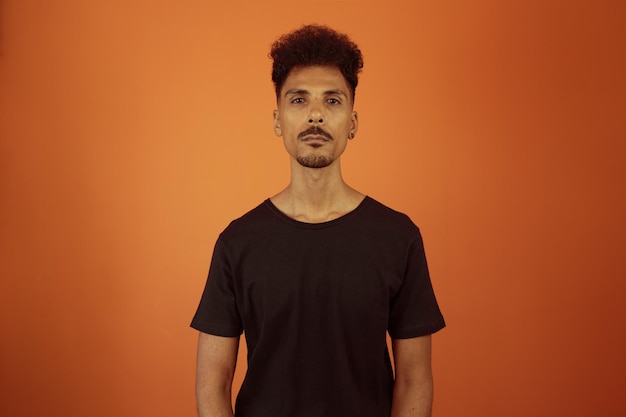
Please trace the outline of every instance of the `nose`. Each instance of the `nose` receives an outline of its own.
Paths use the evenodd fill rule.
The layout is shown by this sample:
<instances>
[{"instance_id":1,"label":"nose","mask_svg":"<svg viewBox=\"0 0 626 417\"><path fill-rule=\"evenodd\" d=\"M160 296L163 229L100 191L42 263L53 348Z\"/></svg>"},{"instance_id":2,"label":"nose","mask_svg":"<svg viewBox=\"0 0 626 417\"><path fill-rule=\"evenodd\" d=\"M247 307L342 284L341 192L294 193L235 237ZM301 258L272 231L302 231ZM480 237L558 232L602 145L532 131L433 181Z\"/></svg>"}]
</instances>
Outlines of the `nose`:
<instances>
[{"instance_id":1,"label":"nose","mask_svg":"<svg viewBox=\"0 0 626 417\"><path fill-rule=\"evenodd\" d=\"M309 121L308 119L309 124L322 124L324 121L324 117L320 108L317 104L314 103L311 107L311 109L309 113Z\"/></svg>"}]
</instances>

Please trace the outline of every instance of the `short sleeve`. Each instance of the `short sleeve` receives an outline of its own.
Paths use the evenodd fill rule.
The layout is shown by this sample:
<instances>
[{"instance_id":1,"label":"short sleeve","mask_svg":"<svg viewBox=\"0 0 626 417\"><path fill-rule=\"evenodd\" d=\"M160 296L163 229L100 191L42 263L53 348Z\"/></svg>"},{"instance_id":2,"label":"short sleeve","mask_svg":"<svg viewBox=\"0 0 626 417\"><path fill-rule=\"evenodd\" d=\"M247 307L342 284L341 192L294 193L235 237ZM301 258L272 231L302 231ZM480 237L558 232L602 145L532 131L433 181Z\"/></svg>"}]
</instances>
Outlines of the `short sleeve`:
<instances>
[{"instance_id":1,"label":"short sleeve","mask_svg":"<svg viewBox=\"0 0 626 417\"><path fill-rule=\"evenodd\" d=\"M405 272L401 285L391 299L390 310L389 333L391 337L399 339L417 337L432 334L445 327L445 322L437 302L433 289L426 260L422 237L418 229L417 233L408 246Z\"/></svg>"},{"instance_id":2,"label":"short sleeve","mask_svg":"<svg viewBox=\"0 0 626 417\"><path fill-rule=\"evenodd\" d=\"M226 246L220 236L215 246L207 280L199 305L191 323L191 327L202 332L219 336L234 337L241 335L243 328L237 305L231 263Z\"/></svg>"}]
</instances>

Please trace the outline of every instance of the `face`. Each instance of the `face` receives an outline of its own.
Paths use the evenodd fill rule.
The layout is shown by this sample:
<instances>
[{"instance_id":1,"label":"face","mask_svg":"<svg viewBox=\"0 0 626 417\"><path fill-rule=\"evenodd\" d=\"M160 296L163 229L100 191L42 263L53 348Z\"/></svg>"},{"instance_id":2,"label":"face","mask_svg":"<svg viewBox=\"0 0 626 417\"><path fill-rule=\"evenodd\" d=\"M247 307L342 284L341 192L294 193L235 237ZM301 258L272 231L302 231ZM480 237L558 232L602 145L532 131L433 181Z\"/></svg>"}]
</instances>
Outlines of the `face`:
<instances>
[{"instance_id":1,"label":"face","mask_svg":"<svg viewBox=\"0 0 626 417\"><path fill-rule=\"evenodd\" d=\"M353 105L349 86L340 71L336 67L320 66L308 66L293 68L284 83L278 101L278 109L274 111L274 128L276 135L283 137L284 145L294 161L307 168L323 168L333 165L339 158L345 149L348 139L355 136L358 126L357 113L353 111Z\"/></svg>"}]
</instances>

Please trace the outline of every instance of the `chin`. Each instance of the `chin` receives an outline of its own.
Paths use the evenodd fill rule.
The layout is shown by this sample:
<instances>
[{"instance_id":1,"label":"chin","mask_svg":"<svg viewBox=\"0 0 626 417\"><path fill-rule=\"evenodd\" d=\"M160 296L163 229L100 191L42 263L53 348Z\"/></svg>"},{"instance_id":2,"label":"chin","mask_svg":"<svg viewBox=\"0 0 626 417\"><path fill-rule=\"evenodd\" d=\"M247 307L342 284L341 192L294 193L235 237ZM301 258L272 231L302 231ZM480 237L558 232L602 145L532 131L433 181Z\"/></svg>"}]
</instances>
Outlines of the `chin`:
<instances>
[{"instance_id":1,"label":"chin","mask_svg":"<svg viewBox=\"0 0 626 417\"><path fill-rule=\"evenodd\" d=\"M312 168L317 169L324 168L332 164L333 160L325 156L313 155L307 156L300 156L296 158L299 164L307 168Z\"/></svg>"}]
</instances>

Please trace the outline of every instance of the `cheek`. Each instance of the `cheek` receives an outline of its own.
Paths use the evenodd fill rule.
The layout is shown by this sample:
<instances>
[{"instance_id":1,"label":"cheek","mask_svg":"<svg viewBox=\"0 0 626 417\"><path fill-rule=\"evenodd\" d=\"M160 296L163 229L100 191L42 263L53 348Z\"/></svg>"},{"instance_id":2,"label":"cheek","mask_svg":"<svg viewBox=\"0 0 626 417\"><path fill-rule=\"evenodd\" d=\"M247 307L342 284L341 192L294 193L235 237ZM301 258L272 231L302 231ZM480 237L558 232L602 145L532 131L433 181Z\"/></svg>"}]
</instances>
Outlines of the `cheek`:
<instances>
[{"instance_id":1,"label":"cheek","mask_svg":"<svg viewBox=\"0 0 626 417\"><path fill-rule=\"evenodd\" d=\"M284 135L297 135L302 129L304 124L300 119L293 117L284 118L281 123L281 129ZM306 129L306 126L304 126L304 129Z\"/></svg>"}]
</instances>

